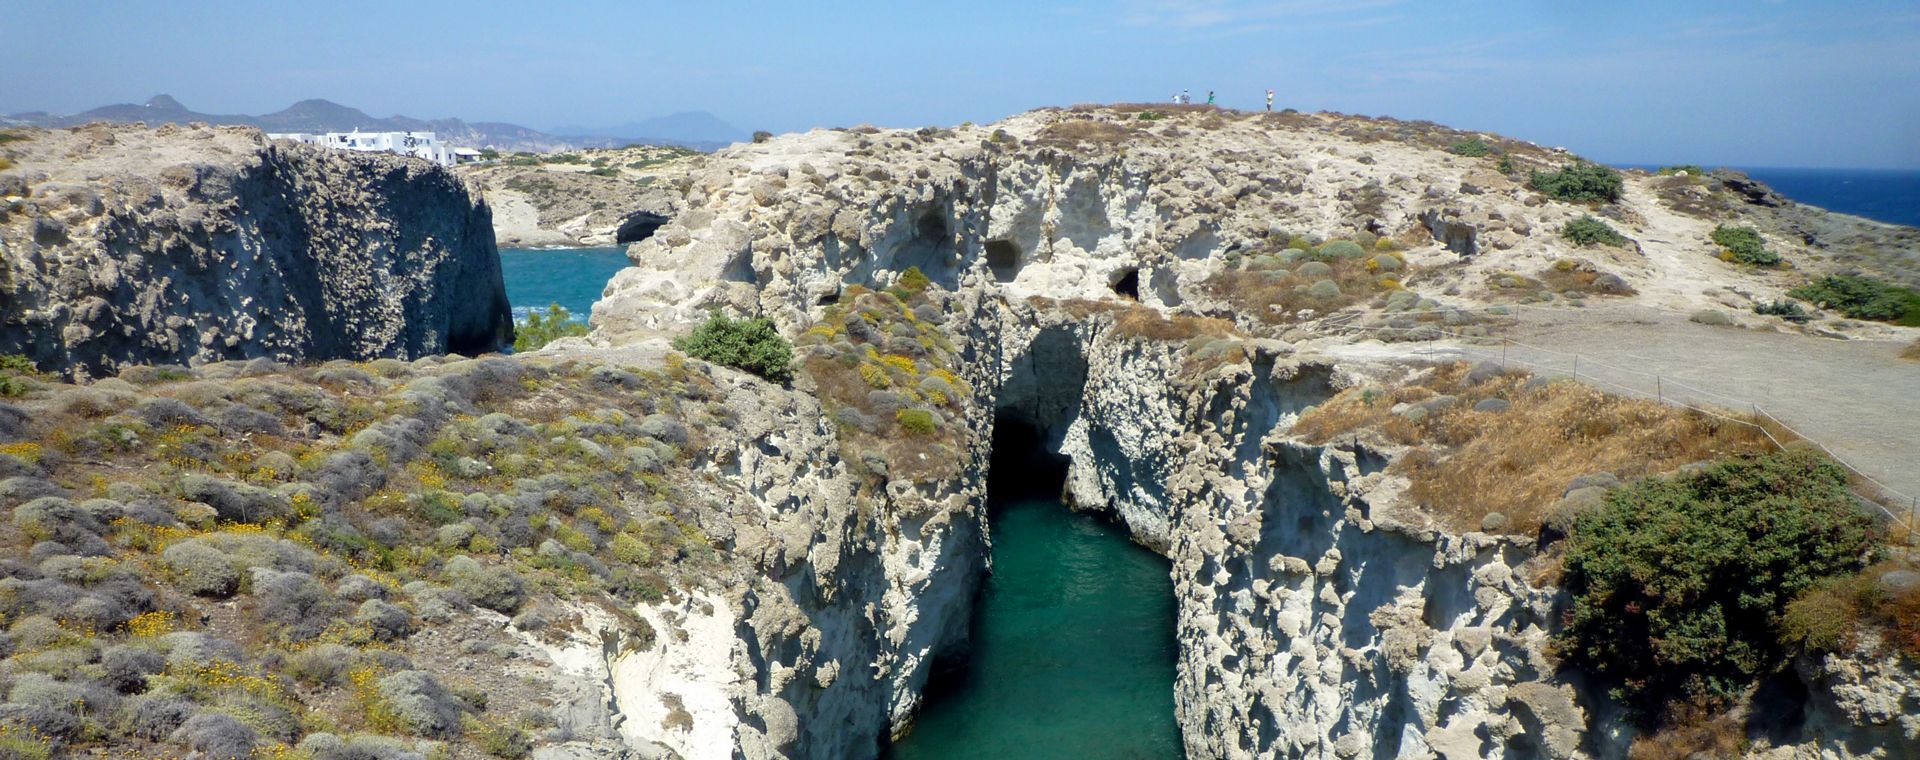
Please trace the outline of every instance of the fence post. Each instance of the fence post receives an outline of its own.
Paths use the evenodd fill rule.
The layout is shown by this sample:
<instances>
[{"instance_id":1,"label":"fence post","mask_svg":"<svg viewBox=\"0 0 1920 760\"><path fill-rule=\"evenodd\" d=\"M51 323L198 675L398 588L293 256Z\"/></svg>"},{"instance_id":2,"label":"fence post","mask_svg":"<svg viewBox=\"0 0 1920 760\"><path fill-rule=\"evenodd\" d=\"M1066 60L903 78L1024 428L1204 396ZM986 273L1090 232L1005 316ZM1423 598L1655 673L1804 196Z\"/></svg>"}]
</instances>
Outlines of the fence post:
<instances>
[{"instance_id":1,"label":"fence post","mask_svg":"<svg viewBox=\"0 0 1920 760\"><path fill-rule=\"evenodd\" d=\"M1580 355L1574 353L1573 364L1573 369L1572 373L1573 377L1576 381L1579 377L1579 363Z\"/></svg>"},{"instance_id":2,"label":"fence post","mask_svg":"<svg viewBox=\"0 0 1920 760\"><path fill-rule=\"evenodd\" d=\"M1656 374L1656 396L1658 402L1664 404L1664 395L1662 381L1660 376Z\"/></svg>"},{"instance_id":3,"label":"fence post","mask_svg":"<svg viewBox=\"0 0 1920 760\"><path fill-rule=\"evenodd\" d=\"M1509 339L1503 336L1502 341L1501 368L1504 373L1507 368L1507 348Z\"/></svg>"}]
</instances>

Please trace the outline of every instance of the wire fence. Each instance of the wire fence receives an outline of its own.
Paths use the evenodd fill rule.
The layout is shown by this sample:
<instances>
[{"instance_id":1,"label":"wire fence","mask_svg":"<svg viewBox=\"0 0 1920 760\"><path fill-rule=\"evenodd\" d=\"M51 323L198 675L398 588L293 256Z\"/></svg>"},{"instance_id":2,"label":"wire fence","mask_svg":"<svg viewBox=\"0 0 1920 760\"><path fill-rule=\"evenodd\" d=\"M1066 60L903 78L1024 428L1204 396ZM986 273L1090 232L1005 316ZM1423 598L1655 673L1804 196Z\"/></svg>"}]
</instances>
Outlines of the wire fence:
<instances>
[{"instance_id":1,"label":"wire fence","mask_svg":"<svg viewBox=\"0 0 1920 760\"><path fill-rule=\"evenodd\" d=\"M1428 324L1412 327L1362 326L1356 319L1322 322L1322 329L1348 336L1365 335L1402 342L1421 341L1415 352L1434 362L1457 358L1498 363L1503 369L1524 368L1541 375L1569 377L1619 394L1683 408L1724 421L1755 428L1778 448L1796 440L1812 445L1849 473L1851 493L1862 503L1884 514L1890 525L1904 525L1909 546L1920 540L1920 498L1893 488L1859 469L1822 443L1787 424L1754 402L1711 390L1667 374L1642 371L1579 353L1529 344L1504 337L1469 335L1442 325ZM1492 315L1519 318L1514 311L1494 311ZM1437 345L1432 341L1443 338L1453 340L1451 344ZM1571 308L1554 311L1576 313Z\"/></svg>"}]
</instances>

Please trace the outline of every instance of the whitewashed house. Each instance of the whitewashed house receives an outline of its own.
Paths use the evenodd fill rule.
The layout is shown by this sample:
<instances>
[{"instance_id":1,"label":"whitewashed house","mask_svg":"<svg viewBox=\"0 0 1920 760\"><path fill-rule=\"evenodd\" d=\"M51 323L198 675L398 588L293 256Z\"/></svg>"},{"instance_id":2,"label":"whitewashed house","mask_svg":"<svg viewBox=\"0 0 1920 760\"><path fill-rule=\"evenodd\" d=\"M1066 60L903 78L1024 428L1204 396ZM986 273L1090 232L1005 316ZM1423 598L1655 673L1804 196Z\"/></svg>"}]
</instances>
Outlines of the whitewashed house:
<instances>
[{"instance_id":1,"label":"whitewashed house","mask_svg":"<svg viewBox=\"0 0 1920 760\"><path fill-rule=\"evenodd\" d=\"M418 157L446 166L456 163L456 150L440 143L433 132L355 132L332 132L323 134L301 133L269 133L271 139L284 139L338 149L374 152L387 152Z\"/></svg>"}]
</instances>

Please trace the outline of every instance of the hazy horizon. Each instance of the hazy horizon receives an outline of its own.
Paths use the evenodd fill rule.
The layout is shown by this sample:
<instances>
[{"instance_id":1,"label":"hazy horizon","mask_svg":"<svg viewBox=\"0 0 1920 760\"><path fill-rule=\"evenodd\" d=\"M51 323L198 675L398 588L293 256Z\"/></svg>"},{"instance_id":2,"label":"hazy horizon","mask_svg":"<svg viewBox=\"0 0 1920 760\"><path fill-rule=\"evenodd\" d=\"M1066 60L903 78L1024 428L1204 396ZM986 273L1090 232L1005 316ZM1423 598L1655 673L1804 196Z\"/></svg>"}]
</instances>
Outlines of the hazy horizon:
<instances>
[{"instance_id":1,"label":"hazy horizon","mask_svg":"<svg viewBox=\"0 0 1920 760\"><path fill-rule=\"evenodd\" d=\"M1513 0L1442 9L1405 0L1135 1L1107 8L1076 2L898 6L859 1L817 8L724 6L637 8L601 0L567 9L484 9L438 0L396 7L355 1L282 8L219 0L130 8L83 0L0 9L0 24L44 33L17 36L0 111L71 113L165 93L200 112L261 114L317 97L385 116L507 122L542 130L565 124L605 127L688 111L707 111L744 130L790 131L867 123L898 127L987 122L1037 107L1091 102L1160 101L1185 88L1202 102L1211 87L1224 107L1259 109L1268 86L1277 91L1276 106L1419 119L1560 146L1605 163L1920 170L1920 10L1909 1L1869 0L1840 13L1807 2L1713 0L1678 10L1639 2L1616 8L1550 7Z\"/></svg>"}]
</instances>

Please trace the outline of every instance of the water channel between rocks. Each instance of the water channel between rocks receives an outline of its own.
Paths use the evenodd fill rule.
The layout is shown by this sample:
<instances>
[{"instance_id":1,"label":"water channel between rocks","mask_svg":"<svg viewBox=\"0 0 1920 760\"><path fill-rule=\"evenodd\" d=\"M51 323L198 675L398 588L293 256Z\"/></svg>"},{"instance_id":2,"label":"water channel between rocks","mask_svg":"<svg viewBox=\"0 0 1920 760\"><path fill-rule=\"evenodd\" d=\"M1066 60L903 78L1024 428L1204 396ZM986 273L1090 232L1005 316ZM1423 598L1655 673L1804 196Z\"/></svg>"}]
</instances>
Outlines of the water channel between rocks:
<instances>
[{"instance_id":1,"label":"water channel between rocks","mask_svg":"<svg viewBox=\"0 0 1920 760\"><path fill-rule=\"evenodd\" d=\"M963 667L936 676L912 733L890 750L895 760L933 760L939 758L1177 758L1182 752L1174 715L1175 607L1167 560L1129 541L1122 527L1090 515L1074 513L1054 497L1060 482L1044 456L1002 456L1007 439L996 437L991 520L993 572L980 593L972 628L972 648Z\"/></svg>"}]
</instances>

